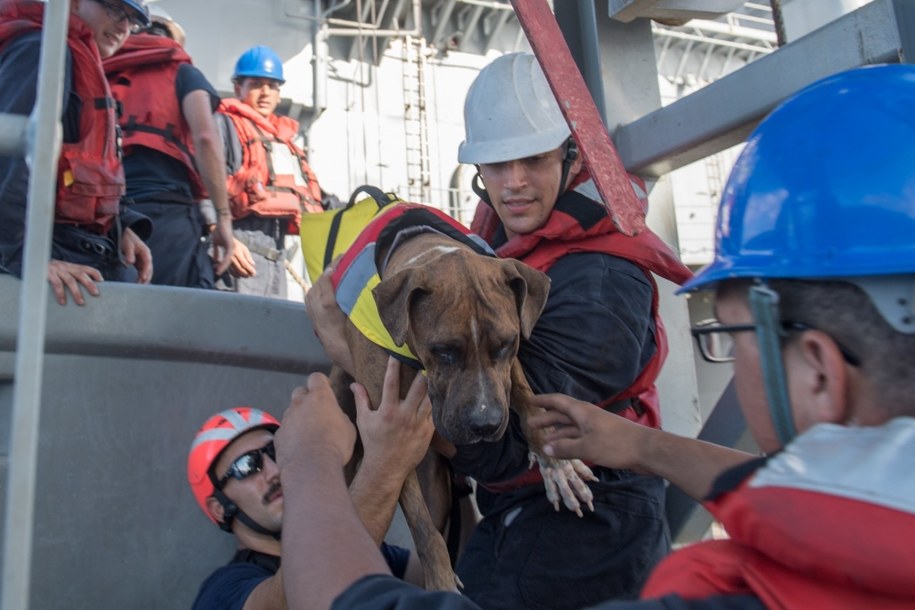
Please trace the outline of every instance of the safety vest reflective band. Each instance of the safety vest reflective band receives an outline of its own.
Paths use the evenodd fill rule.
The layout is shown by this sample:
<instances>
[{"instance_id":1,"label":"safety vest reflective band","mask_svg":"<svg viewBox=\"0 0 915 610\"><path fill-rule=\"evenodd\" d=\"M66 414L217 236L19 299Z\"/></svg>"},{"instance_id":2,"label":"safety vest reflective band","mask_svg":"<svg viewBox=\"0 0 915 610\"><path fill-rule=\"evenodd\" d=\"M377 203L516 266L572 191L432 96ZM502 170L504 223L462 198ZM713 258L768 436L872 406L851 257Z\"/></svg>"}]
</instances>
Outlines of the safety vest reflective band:
<instances>
[{"instance_id":1,"label":"safety vest reflective band","mask_svg":"<svg viewBox=\"0 0 915 610\"><path fill-rule=\"evenodd\" d=\"M253 213L267 217L291 217L294 223L289 232L298 233L301 214L323 211L321 189L313 172L306 161L304 152L292 142L298 131L298 123L287 117L275 115L264 117L251 107L237 99L224 99L220 104L218 111L228 116L232 122L240 142L242 151L241 167L233 174L228 177L227 186L233 217L239 219ZM286 146L298 162L305 185L298 184L294 175L275 173L269 148L275 144Z\"/></svg>"},{"instance_id":2,"label":"safety vest reflective band","mask_svg":"<svg viewBox=\"0 0 915 610\"><path fill-rule=\"evenodd\" d=\"M395 248L401 239L425 232L439 233L461 242L480 254L496 256L490 247L465 227L440 210L424 205L412 203L398 203L391 206L374 219L362 232L340 261L331 277L338 304L354 325L365 337L398 359L418 369L423 367L406 345L397 346L382 323L372 292L381 280L379 272L383 272L388 253Z\"/></svg>"},{"instance_id":3,"label":"safety vest reflective band","mask_svg":"<svg viewBox=\"0 0 915 610\"><path fill-rule=\"evenodd\" d=\"M129 155L133 146L143 146L167 155L184 164L187 170L195 200L206 199L207 193L195 165L192 134L183 114L174 87L162 85L175 83L179 66L191 63L191 59L178 43L164 36L139 34L129 36L123 47L113 56L103 61L113 95L122 105L122 113L119 122L122 131L124 152Z\"/></svg>"},{"instance_id":4,"label":"safety vest reflective band","mask_svg":"<svg viewBox=\"0 0 915 610\"><path fill-rule=\"evenodd\" d=\"M69 18L67 43L72 60L72 89L83 102L79 117L79 141L72 143L63 143L58 163L55 222L81 225L100 234L107 232L119 211L119 202L125 191L125 182L117 142L116 107L102 69L101 59L91 31L78 16L71 14ZM44 3L33 0L13 0L0 3L0 48L20 35L41 30L43 21Z\"/></svg>"}]
</instances>

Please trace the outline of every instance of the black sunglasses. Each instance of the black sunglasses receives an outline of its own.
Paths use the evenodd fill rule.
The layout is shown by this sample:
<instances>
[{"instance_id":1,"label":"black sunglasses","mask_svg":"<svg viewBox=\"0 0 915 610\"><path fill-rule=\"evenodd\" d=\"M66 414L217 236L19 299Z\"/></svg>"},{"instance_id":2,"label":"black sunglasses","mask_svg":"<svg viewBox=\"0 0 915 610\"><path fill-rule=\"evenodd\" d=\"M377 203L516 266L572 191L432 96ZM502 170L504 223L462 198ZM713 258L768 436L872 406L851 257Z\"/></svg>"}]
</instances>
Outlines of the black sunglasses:
<instances>
[{"instance_id":1,"label":"black sunglasses","mask_svg":"<svg viewBox=\"0 0 915 610\"><path fill-rule=\"evenodd\" d=\"M229 467L226 473L217 481L217 489L223 489L230 479L242 480L252 475L261 471L263 466L263 455L267 455L272 461L276 460L274 443L272 440L263 447L246 452L234 460Z\"/></svg>"},{"instance_id":2,"label":"black sunglasses","mask_svg":"<svg viewBox=\"0 0 915 610\"><path fill-rule=\"evenodd\" d=\"M733 348L733 340L730 333L756 331L756 324L741 324L729 325L721 324L718 320L712 319L703 321L691 328L691 333L696 339L702 356L707 362L718 363L734 361ZM781 321L782 330L786 332L798 332L817 329L809 324L791 321ZM848 364L856 367L861 365L861 360L857 355L833 338L843 357Z\"/></svg>"}]
</instances>

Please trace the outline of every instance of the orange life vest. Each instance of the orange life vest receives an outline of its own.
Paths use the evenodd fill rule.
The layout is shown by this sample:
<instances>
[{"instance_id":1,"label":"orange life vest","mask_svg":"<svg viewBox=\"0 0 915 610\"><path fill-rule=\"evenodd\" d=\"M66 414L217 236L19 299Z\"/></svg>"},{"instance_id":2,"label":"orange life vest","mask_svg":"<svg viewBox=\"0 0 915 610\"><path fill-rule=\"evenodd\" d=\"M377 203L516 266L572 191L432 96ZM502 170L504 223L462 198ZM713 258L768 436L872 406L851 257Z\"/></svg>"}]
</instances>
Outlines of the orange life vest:
<instances>
[{"instance_id":1,"label":"orange life vest","mask_svg":"<svg viewBox=\"0 0 915 610\"><path fill-rule=\"evenodd\" d=\"M162 85L175 83L179 67L183 64L191 64L191 59L177 42L162 36L141 34L130 36L122 48L113 56L103 62L113 95L123 106L119 124L122 130L124 151L128 156L133 146L143 146L170 156L186 166L195 201L206 198L207 194L195 164L192 134L183 114L174 88Z\"/></svg>"},{"instance_id":2,"label":"orange life vest","mask_svg":"<svg viewBox=\"0 0 915 610\"><path fill-rule=\"evenodd\" d=\"M297 234L302 213L323 212L321 190L313 172L307 162L303 151L294 144L293 139L297 135L298 123L287 117L275 115L265 118L250 106L236 99L225 99L220 103L219 111L231 119L241 144L242 154L241 168L228 177L227 188L233 216L237 220L253 213L264 217L292 217L292 225L288 232ZM287 147L298 160L306 185L297 185L293 175L275 175L268 147L276 142Z\"/></svg>"},{"instance_id":3,"label":"orange life vest","mask_svg":"<svg viewBox=\"0 0 915 610\"><path fill-rule=\"evenodd\" d=\"M103 71L101 59L91 31L80 18L70 14L67 43L72 60L72 88L82 102L79 120L79 141L72 143L63 143L58 163L55 222L81 225L98 233L107 232L119 210L120 199L125 191L125 181L117 143L116 106ZM3 0L0 4L0 46L21 35L41 30L43 24L44 4L36 0Z\"/></svg>"}]
</instances>

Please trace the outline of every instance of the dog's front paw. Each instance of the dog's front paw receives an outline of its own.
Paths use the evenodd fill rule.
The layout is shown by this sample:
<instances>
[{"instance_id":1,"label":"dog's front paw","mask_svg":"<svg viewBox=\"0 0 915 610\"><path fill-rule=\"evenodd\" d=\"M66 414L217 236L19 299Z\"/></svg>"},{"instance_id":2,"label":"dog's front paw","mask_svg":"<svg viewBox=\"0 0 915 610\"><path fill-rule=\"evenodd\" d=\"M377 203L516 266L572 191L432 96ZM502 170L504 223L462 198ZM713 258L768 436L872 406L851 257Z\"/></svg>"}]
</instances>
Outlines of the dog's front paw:
<instances>
[{"instance_id":1,"label":"dog's front paw","mask_svg":"<svg viewBox=\"0 0 915 610\"><path fill-rule=\"evenodd\" d=\"M593 494L585 482L597 480L590 468L578 459L565 460L546 457L531 451L529 455L531 466L536 462L539 466L544 483L547 498L553 505L556 511L560 510L560 499L565 506L580 517L583 515L581 507L584 503L593 513Z\"/></svg>"}]
</instances>

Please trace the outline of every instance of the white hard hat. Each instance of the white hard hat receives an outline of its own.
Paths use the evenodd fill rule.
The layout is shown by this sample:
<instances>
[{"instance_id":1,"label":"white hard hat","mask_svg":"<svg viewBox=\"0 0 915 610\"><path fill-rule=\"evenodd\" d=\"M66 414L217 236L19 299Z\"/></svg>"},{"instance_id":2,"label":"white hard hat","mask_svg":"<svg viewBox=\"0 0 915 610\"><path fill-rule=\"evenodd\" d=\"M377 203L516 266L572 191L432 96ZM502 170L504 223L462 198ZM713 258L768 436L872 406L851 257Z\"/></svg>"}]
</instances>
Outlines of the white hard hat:
<instances>
[{"instance_id":1,"label":"white hard hat","mask_svg":"<svg viewBox=\"0 0 915 610\"><path fill-rule=\"evenodd\" d=\"M535 56L529 53L512 53L499 57L480 72L469 89L464 105L465 139L459 146L458 160L462 163L496 163L524 158L557 149L570 135L570 130L565 120Z\"/></svg>"}]
</instances>

